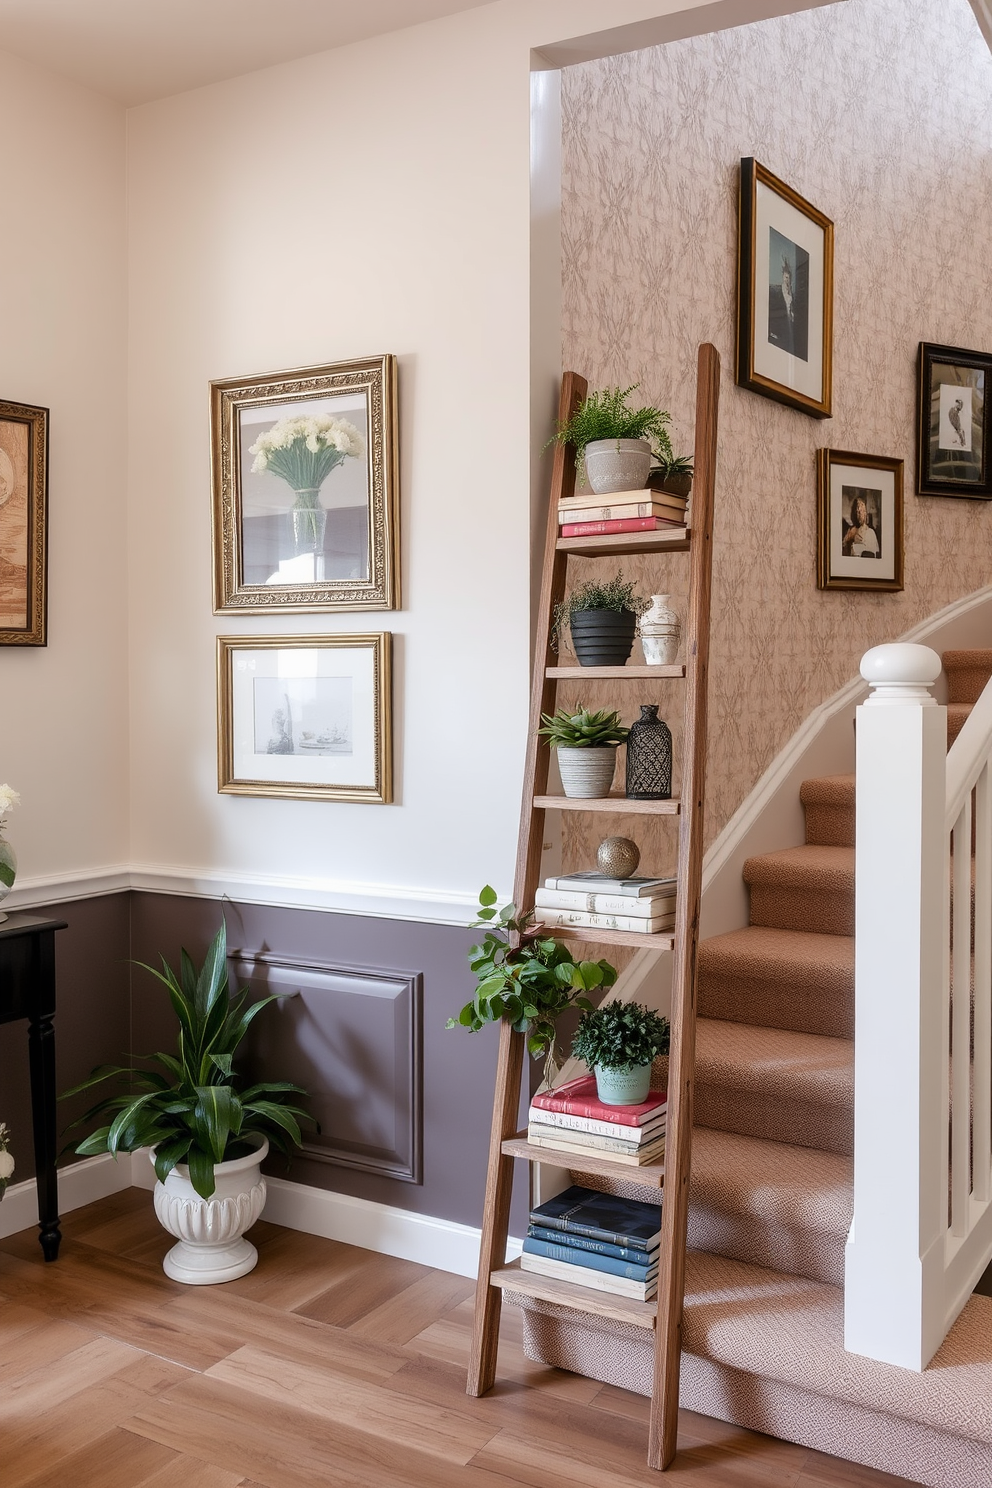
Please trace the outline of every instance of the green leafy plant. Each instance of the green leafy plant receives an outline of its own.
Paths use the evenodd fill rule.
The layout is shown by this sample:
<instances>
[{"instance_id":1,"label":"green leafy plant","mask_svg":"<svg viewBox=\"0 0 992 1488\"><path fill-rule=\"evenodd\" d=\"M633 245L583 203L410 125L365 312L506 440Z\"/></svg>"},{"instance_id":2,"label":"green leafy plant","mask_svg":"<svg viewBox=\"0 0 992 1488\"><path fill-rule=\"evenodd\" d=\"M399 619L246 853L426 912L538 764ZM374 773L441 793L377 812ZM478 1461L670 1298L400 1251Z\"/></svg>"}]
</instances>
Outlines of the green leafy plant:
<instances>
[{"instance_id":1,"label":"green leafy plant","mask_svg":"<svg viewBox=\"0 0 992 1488\"><path fill-rule=\"evenodd\" d=\"M80 1126L101 1115L111 1118L74 1148L79 1155L131 1152L145 1146L155 1147L155 1172L163 1183L177 1163L187 1163L192 1186L202 1198L209 1198L215 1190L214 1164L249 1154L258 1144L250 1139L262 1136L286 1155L301 1141L300 1120L317 1125L306 1112L291 1102L293 1097L307 1094L300 1086L285 1082L255 1084L244 1090L232 1064L234 1056L255 1017L278 996L269 996L247 1006L248 988L234 995L229 991L225 926L223 922L198 972L184 949L178 978L163 958L163 972L144 965L167 989L179 1023L178 1054L157 1053L138 1057L157 1068L145 1069L134 1066L98 1066L86 1080L63 1094L62 1100L111 1080L126 1083L126 1090L107 1096L71 1125Z\"/></svg>"},{"instance_id":2,"label":"green leafy plant","mask_svg":"<svg viewBox=\"0 0 992 1488\"><path fill-rule=\"evenodd\" d=\"M668 1020L646 1006L635 1002L613 1001L582 1015L572 1043L572 1053L591 1069L597 1066L612 1069L629 1069L634 1066L649 1064L659 1055L669 1052L670 1030Z\"/></svg>"},{"instance_id":3,"label":"green leafy plant","mask_svg":"<svg viewBox=\"0 0 992 1488\"><path fill-rule=\"evenodd\" d=\"M595 441L611 439L648 439L657 458L670 458L672 451L667 426L672 422L669 414L652 406L629 408L628 399L640 384L635 384L625 389L615 388L592 393L579 406L565 423L560 423L550 443L572 444L575 448L578 469L586 445Z\"/></svg>"},{"instance_id":4,"label":"green leafy plant","mask_svg":"<svg viewBox=\"0 0 992 1488\"><path fill-rule=\"evenodd\" d=\"M551 642L553 649L558 652L564 632L570 624L573 614L591 610L630 611L635 615L641 615L650 605L650 599L636 594L633 582L624 577L621 569L612 578L603 580L590 579L577 586L555 607L551 630Z\"/></svg>"},{"instance_id":5,"label":"green leafy plant","mask_svg":"<svg viewBox=\"0 0 992 1488\"><path fill-rule=\"evenodd\" d=\"M488 927L482 942L469 950L469 965L478 980L474 996L446 1026L476 1030L507 1018L515 1031L526 1034L528 1051L535 1059L545 1055L545 1077L549 1082L557 1066L556 1021L567 1008L592 1009L586 993L611 986L616 981L617 971L607 960L574 962L566 946L533 924L533 913L519 914L512 903L497 911L497 893L488 885L480 892L478 917L474 924Z\"/></svg>"},{"instance_id":6,"label":"green leafy plant","mask_svg":"<svg viewBox=\"0 0 992 1488\"><path fill-rule=\"evenodd\" d=\"M571 715L566 709L559 709L555 715L540 715L545 726L539 730L539 734L546 738L550 747L598 747L618 745L626 740L629 730L621 724L619 712L602 710L592 713L580 705L578 711Z\"/></svg>"},{"instance_id":7,"label":"green leafy plant","mask_svg":"<svg viewBox=\"0 0 992 1488\"><path fill-rule=\"evenodd\" d=\"M658 476L664 479L680 476L692 476L694 472L694 463L691 456L672 456L665 458L660 458L657 470L653 468L651 472L651 477Z\"/></svg>"}]
</instances>

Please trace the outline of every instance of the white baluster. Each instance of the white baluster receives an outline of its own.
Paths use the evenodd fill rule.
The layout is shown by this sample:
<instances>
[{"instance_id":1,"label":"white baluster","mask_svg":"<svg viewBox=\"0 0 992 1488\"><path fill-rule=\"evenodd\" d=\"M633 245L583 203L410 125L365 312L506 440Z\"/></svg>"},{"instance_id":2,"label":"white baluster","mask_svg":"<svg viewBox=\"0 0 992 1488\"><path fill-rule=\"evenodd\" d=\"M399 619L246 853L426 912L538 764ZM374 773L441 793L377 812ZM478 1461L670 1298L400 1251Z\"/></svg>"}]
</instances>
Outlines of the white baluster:
<instances>
[{"instance_id":1,"label":"white baluster","mask_svg":"<svg viewBox=\"0 0 992 1488\"><path fill-rule=\"evenodd\" d=\"M992 1196L990 1173L992 1166L992 785L987 764L979 777L975 794L976 841L975 854L974 1017L974 1044L973 1185L975 1199L985 1202Z\"/></svg>"},{"instance_id":2,"label":"white baluster","mask_svg":"<svg viewBox=\"0 0 992 1488\"><path fill-rule=\"evenodd\" d=\"M971 1080L970 1059L971 1037L971 798L969 795L959 815L953 831L953 917L951 1019L951 1234L962 1237L966 1232L971 1185L970 1162L971 1130Z\"/></svg>"}]
</instances>

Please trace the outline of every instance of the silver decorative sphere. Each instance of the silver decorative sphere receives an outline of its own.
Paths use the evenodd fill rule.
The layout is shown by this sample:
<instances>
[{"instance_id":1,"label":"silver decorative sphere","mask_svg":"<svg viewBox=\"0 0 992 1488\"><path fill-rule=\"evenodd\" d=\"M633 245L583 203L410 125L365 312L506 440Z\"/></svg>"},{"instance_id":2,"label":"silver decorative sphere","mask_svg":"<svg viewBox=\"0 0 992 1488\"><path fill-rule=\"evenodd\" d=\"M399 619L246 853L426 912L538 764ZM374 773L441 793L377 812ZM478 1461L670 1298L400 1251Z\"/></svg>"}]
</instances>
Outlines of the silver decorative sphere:
<instances>
[{"instance_id":1,"label":"silver decorative sphere","mask_svg":"<svg viewBox=\"0 0 992 1488\"><path fill-rule=\"evenodd\" d=\"M602 841L597 852L597 864L600 871L607 877L623 879L634 875L640 862L640 850L634 842L624 837L610 837Z\"/></svg>"}]
</instances>

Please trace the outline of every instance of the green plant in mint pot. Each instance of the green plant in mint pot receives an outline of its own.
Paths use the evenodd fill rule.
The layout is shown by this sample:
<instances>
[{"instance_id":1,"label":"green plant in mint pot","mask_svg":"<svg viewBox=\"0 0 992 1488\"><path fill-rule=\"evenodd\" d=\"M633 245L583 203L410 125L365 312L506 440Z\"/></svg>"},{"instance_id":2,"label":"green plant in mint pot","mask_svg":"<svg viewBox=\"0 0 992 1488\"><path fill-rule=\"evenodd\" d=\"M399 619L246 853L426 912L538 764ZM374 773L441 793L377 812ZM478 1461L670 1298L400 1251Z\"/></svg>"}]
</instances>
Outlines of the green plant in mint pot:
<instances>
[{"instance_id":1,"label":"green plant in mint pot","mask_svg":"<svg viewBox=\"0 0 992 1488\"><path fill-rule=\"evenodd\" d=\"M637 1105L646 1098L650 1088L651 1066L657 1055L669 1053L669 1021L646 1006L635 1002L613 1001L582 1015L572 1045L572 1053L596 1073L598 1098L608 1105Z\"/></svg>"},{"instance_id":2,"label":"green plant in mint pot","mask_svg":"<svg viewBox=\"0 0 992 1488\"><path fill-rule=\"evenodd\" d=\"M649 599L636 593L633 585L619 569L614 577L604 580L589 579L574 589L555 607L550 641L554 650L559 651L565 630L569 629L573 650L581 666L623 666L630 656L638 618L650 605Z\"/></svg>"},{"instance_id":3,"label":"green plant in mint pot","mask_svg":"<svg viewBox=\"0 0 992 1488\"><path fill-rule=\"evenodd\" d=\"M556 1030L557 1019L569 1008L592 1009L587 993L614 985L618 971L606 960L575 962L565 945L534 925L533 913L519 914L511 902L498 911L496 892L488 885L480 892L478 917L474 924L488 928L484 939L469 950L469 964L477 983L474 996L446 1026L476 1030L507 1018L515 1031L526 1035L528 1051L533 1058L545 1057L545 1079L550 1086L558 1066Z\"/></svg>"},{"instance_id":4,"label":"green plant in mint pot","mask_svg":"<svg viewBox=\"0 0 992 1488\"><path fill-rule=\"evenodd\" d=\"M541 715L544 726L538 731L557 752L559 768L564 794L568 797L602 798L609 794L615 768L617 746L626 740L628 733L616 711L600 710L593 713L579 705L578 711L571 714L563 708L554 715Z\"/></svg>"},{"instance_id":5,"label":"green plant in mint pot","mask_svg":"<svg viewBox=\"0 0 992 1488\"><path fill-rule=\"evenodd\" d=\"M577 469L583 470L593 492L602 494L641 489L645 487L653 459L666 459L673 455L667 427L671 422L669 413L649 405L631 409L627 400L638 389L637 383L625 389L615 388L591 393L565 422L559 425L552 442L572 444L575 448Z\"/></svg>"}]
</instances>

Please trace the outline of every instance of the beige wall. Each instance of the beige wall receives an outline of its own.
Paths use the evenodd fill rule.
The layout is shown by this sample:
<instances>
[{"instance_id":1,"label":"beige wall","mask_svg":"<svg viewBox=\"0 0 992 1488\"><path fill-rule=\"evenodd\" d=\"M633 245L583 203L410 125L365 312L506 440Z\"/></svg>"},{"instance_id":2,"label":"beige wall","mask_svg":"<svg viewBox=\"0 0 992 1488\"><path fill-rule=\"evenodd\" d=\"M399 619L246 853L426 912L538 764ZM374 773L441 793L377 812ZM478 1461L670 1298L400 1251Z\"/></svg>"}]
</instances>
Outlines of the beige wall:
<instances>
[{"instance_id":1,"label":"beige wall","mask_svg":"<svg viewBox=\"0 0 992 1488\"><path fill-rule=\"evenodd\" d=\"M851 0L842 5L568 69L562 77L564 360L597 386L634 383L674 414L681 447L691 449L696 345L712 339L724 358L714 566L711 717L706 838L711 841L781 747L815 706L856 673L860 654L990 580L992 509L985 503L914 496L915 360L919 340L992 350L988 257L992 228L992 60L966 0ZM837 223L833 420L817 421L734 386L736 191L739 157L753 154ZM906 589L899 596L819 592L815 582L815 449L824 445L906 459ZM643 563L629 563L646 589L667 588ZM670 588L685 594L684 572L671 561ZM652 849L659 869L671 845L663 838ZM573 836L570 851L582 858L591 843Z\"/></svg>"}]
</instances>

